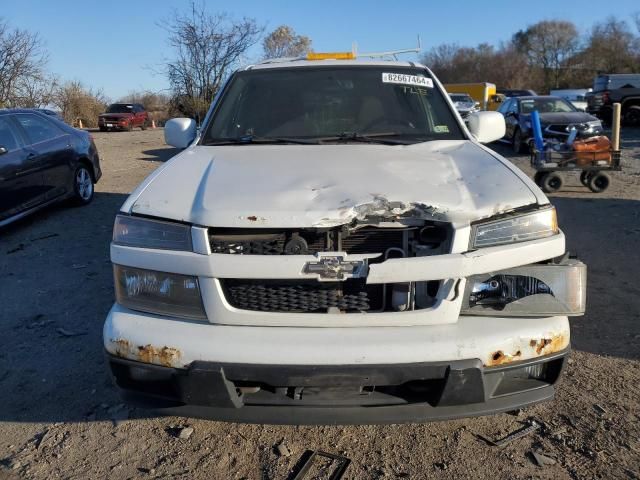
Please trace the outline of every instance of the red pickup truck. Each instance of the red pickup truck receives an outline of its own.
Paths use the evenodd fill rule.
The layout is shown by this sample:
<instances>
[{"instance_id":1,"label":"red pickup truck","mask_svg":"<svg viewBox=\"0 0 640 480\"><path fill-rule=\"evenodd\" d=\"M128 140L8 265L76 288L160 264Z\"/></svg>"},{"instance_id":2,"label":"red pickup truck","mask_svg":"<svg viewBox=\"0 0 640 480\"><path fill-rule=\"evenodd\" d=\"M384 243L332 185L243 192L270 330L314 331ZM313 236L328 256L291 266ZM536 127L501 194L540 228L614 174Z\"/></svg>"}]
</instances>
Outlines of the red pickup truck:
<instances>
[{"instance_id":1,"label":"red pickup truck","mask_svg":"<svg viewBox=\"0 0 640 480\"><path fill-rule=\"evenodd\" d=\"M99 115L98 119L98 123L100 131L115 130L126 130L130 131L135 127L139 127L143 130L146 130L150 123L149 115L141 104L118 103L110 105L105 113Z\"/></svg>"}]
</instances>

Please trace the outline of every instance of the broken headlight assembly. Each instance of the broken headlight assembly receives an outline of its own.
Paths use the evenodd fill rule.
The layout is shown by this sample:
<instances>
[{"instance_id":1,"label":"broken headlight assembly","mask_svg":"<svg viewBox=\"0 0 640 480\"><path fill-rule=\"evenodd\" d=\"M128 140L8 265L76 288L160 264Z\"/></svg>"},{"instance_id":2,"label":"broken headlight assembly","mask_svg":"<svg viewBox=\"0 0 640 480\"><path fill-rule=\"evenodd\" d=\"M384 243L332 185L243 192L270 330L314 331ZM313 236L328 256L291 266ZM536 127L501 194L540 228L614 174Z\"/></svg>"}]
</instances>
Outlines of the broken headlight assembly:
<instances>
[{"instance_id":1,"label":"broken headlight assembly","mask_svg":"<svg viewBox=\"0 0 640 480\"><path fill-rule=\"evenodd\" d=\"M114 277L116 301L125 307L134 310L157 314L191 319L206 320L206 315L203 305L197 277L161 272L118 265L114 265Z\"/></svg>"},{"instance_id":2,"label":"broken headlight assembly","mask_svg":"<svg viewBox=\"0 0 640 480\"><path fill-rule=\"evenodd\" d=\"M126 246L145 248L173 250L192 251L191 229L188 225L172 222L148 219L148 218L124 215L117 215L114 226L112 239L114 244Z\"/></svg>"},{"instance_id":3,"label":"broken headlight assembly","mask_svg":"<svg viewBox=\"0 0 640 480\"><path fill-rule=\"evenodd\" d=\"M462 315L542 316L567 315L572 316L584 314L586 304L586 265L578 260L564 256L556 262L528 265L495 272L468 277L463 302Z\"/></svg>"},{"instance_id":4,"label":"broken headlight assembly","mask_svg":"<svg viewBox=\"0 0 640 480\"><path fill-rule=\"evenodd\" d=\"M555 208L551 206L531 212L507 216L499 219L478 223L472 226L470 248L472 249L516 243L544 238L558 234L559 232Z\"/></svg>"}]
</instances>

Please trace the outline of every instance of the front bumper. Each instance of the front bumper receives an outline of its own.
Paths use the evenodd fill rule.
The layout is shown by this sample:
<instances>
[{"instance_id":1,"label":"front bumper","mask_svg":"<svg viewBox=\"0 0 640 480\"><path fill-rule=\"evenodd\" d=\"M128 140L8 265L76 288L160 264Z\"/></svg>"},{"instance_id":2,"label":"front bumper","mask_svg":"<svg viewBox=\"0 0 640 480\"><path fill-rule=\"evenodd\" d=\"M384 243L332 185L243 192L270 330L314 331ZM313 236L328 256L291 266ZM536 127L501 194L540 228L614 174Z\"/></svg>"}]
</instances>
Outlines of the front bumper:
<instances>
[{"instance_id":1,"label":"front bumper","mask_svg":"<svg viewBox=\"0 0 640 480\"><path fill-rule=\"evenodd\" d=\"M310 424L389 423L423 421L490 414L515 409L552 398L569 346L569 325L567 317L515 318L461 316L455 324L415 326L353 328L267 327L210 324L178 320L132 311L115 304L104 325L104 344L115 381L127 400L144 406L167 409L167 413L235 421L267 423Z\"/></svg>"},{"instance_id":2,"label":"front bumper","mask_svg":"<svg viewBox=\"0 0 640 480\"><path fill-rule=\"evenodd\" d=\"M284 424L368 424L418 422L493 414L523 407L550 399L555 395L554 386L560 375L568 349L550 355L505 366L485 368L479 360L467 360L389 365L338 365L334 366L231 364L211 362L195 362L187 369L156 366L109 356L109 361L114 380L124 393L124 398L137 405L163 409L166 413L238 422Z\"/></svg>"},{"instance_id":3,"label":"front bumper","mask_svg":"<svg viewBox=\"0 0 640 480\"><path fill-rule=\"evenodd\" d=\"M99 121L98 123L99 127L110 129L125 129L129 127L130 121Z\"/></svg>"}]
</instances>

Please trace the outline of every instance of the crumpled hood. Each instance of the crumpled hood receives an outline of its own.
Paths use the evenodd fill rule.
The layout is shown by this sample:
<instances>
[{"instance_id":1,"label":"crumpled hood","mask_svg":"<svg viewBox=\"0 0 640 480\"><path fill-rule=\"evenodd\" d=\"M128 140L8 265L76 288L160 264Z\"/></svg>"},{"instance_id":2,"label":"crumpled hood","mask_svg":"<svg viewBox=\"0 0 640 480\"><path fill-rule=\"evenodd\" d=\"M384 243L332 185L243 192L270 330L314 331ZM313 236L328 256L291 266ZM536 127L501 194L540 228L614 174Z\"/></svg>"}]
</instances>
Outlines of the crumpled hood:
<instances>
[{"instance_id":1,"label":"crumpled hood","mask_svg":"<svg viewBox=\"0 0 640 480\"><path fill-rule=\"evenodd\" d=\"M125 211L208 226L281 228L324 227L341 225L352 221L407 216L467 222L524 206L536 203L535 186L525 177L471 141L435 141L405 146L392 146L365 144L331 145L295 145L193 146L166 163L137 188L123 207Z\"/></svg>"}]
</instances>

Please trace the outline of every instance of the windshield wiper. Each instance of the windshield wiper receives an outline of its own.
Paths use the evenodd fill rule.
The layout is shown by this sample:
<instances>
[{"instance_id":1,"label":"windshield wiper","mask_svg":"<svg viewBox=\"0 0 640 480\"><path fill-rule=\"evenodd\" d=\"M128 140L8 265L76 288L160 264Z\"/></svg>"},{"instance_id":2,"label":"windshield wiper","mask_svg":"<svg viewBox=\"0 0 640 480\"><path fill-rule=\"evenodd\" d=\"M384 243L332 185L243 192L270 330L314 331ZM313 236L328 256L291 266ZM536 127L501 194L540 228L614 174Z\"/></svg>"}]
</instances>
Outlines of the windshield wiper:
<instances>
[{"instance_id":1,"label":"windshield wiper","mask_svg":"<svg viewBox=\"0 0 640 480\"><path fill-rule=\"evenodd\" d=\"M314 138L320 143L329 142L353 142L372 143L392 145L406 145L414 142L405 140L401 140L391 137L403 137L405 135L394 132L383 132L367 134L361 134L357 132L344 132L341 134L336 136L318 137Z\"/></svg>"},{"instance_id":2,"label":"windshield wiper","mask_svg":"<svg viewBox=\"0 0 640 480\"><path fill-rule=\"evenodd\" d=\"M319 142L314 139L293 138L283 137L260 137L249 135L247 136L217 139L213 140L208 140L204 145L214 146L225 145L235 145L258 144L318 144Z\"/></svg>"}]
</instances>

